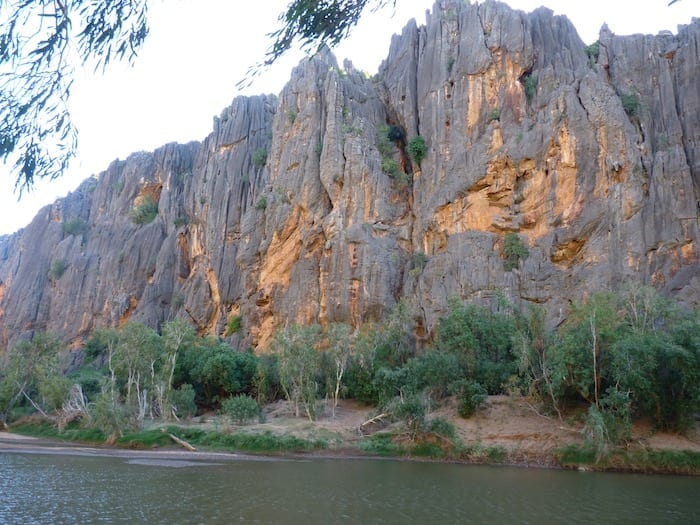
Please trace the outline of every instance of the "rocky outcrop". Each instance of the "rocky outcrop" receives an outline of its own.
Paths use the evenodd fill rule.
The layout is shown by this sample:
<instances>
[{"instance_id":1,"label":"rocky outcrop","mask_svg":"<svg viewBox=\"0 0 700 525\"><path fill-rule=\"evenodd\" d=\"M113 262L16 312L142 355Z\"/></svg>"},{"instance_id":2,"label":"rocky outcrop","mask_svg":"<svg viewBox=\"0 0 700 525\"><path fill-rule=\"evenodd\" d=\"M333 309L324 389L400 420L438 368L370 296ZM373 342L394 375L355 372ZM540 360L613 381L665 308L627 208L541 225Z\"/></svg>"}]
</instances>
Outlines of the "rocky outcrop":
<instances>
[{"instance_id":1,"label":"rocky outcrop","mask_svg":"<svg viewBox=\"0 0 700 525\"><path fill-rule=\"evenodd\" d=\"M281 95L239 98L214 121L214 131L202 144L170 145L117 162L67 197L46 208L23 231L0 239L0 326L5 344L35 330L49 330L77 342L95 328L136 319L154 326L177 316L187 316L201 332L222 335L231 316L241 316L243 331L232 336L234 343L264 347L280 324L343 321L356 326L382 317L402 297L413 305L417 336L428 339L450 296L490 302L500 292L515 302L544 304L553 323L565 316L567 304L596 291L637 283L651 284L695 306L700 302L698 247L700 180L699 20L681 28L678 34L616 36L602 28L598 47L587 49L568 20L542 8L528 15L495 1L477 5L440 0L422 28L411 21L393 43L377 76L370 78L325 51L299 64ZM516 234L529 253L508 271L503 262L506 234ZM407 153L407 142L420 134L428 148L420 166ZM159 206L153 222L135 220L134 211L150 200ZM390 125L395 142L377 139Z\"/></svg>"}]
</instances>

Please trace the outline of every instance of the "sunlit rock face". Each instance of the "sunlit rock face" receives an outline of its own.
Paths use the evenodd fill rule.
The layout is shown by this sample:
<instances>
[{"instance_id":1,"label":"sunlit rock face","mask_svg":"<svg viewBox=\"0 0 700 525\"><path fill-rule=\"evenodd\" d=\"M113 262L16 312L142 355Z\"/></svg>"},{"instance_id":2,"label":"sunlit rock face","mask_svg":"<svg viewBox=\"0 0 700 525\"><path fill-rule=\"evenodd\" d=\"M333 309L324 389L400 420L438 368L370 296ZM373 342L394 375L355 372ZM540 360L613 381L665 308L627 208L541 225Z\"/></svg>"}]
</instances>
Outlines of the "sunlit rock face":
<instances>
[{"instance_id":1,"label":"sunlit rock face","mask_svg":"<svg viewBox=\"0 0 700 525\"><path fill-rule=\"evenodd\" d=\"M300 64L280 95L238 98L214 122L214 132L201 143L169 144L152 153L138 153L112 165L69 196L42 210L26 229L0 239L0 326L3 344L40 330L55 332L77 343L98 326L118 326L131 319L155 326L174 317L187 317L203 333L224 335L227 319L240 314L243 331L231 336L232 343L265 348L277 326L294 323L346 321L354 326L380 318L403 297L414 307L416 336L429 340L451 297L494 303L502 295L517 304L543 304L553 324L565 317L568 305L597 291L647 283L696 306L700 301L698 246L700 179L700 20L679 29L679 34L616 36L602 29L598 49L587 49L568 20L542 8L528 15L493 1L473 7L462 2L438 1L423 28L411 21L393 40L387 58L373 78L324 51ZM505 235L516 234L529 253L508 271L504 263ZM407 144L419 134L428 148L420 165L411 158ZM147 203L157 204L157 213L151 222L138 218ZM395 140L380 144L388 128Z\"/></svg>"}]
</instances>

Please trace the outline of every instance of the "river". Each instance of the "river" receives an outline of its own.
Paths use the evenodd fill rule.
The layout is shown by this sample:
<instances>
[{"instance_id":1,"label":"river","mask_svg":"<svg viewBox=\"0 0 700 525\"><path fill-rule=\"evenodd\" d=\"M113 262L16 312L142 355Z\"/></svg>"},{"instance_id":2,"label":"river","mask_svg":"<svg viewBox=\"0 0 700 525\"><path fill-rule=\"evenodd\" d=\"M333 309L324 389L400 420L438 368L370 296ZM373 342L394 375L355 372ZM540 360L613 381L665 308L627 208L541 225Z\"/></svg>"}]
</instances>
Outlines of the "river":
<instances>
[{"instance_id":1,"label":"river","mask_svg":"<svg viewBox=\"0 0 700 525\"><path fill-rule=\"evenodd\" d=\"M284 459L194 461L180 458L168 459L137 455L122 457L86 457L75 455L12 453L0 453L0 524L148 523L153 524L283 523L288 524L372 523L393 524L497 524L514 523L543 525L560 523L631 524L696 524L700 522L700 479L688 477L618 474L376 460Z\"/></svg>"}]
</instances>

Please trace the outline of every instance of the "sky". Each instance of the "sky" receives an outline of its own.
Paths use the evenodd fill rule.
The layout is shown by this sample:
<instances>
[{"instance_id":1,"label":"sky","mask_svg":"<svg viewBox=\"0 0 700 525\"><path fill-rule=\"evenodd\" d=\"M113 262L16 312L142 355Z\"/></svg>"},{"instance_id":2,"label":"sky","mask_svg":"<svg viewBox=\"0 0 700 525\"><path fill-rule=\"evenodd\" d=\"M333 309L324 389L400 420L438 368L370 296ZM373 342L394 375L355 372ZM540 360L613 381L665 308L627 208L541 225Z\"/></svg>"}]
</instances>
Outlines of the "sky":
<instances>
[{"instance_id":1,"label":"sky","mask_svg":"<svg viewBox=\"0 0 700 525\"><path fill-rule=\"evenodd\" d=\"M73 190L85 179L106 169L110 162L138 151L151 151L166 143L202 140L212 131L212 118L229 105L235 96L280 92L289 77L291 70L305 55L299 49L291 52L243 90L236 87L250 66L261 60L270 44L267 34L278 27L277 17L290 0L239 1L223 0L151 0L149 6L150 34L134 65L114 62L104 74L91 69L77 69L70 105L74 123L79 130L77 155L67 172L59 180L38 182L32 191L23 193L20 201L14 190L14 178L8 167L0 163L0 235L11 233L28 224L40 208ZM668 7L668 0L505 0L511 7L529 12L543 5L571 20L585 43L594 43L604 22L617 35L638 33L655 34L664 29L676 33L678 24L689 24L693 16L700 16L699 0L682 0ZM400 32L409 19L415 18L419 25L425 23L425 11L432 8L433 0L397 0L395 7L388 6L377 12L367 11L349 38L333 50L339 62L348 57L356 68L374 74L388 52L391 36Z\"/></svg>"}]
</instances>

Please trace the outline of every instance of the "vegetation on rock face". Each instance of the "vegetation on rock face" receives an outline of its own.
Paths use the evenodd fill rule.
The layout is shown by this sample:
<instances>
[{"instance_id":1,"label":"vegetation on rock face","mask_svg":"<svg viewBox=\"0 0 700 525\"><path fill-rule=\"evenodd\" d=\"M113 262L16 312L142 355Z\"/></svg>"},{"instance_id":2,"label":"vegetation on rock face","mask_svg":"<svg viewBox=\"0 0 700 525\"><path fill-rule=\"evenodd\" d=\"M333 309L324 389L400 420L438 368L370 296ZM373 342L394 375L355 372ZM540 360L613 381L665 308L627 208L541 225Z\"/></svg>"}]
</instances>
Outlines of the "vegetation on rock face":
<instances>
[{"instance_id":1,"label":"vegetation on rock face","mask_svg":"<svg viewBox=\"0 0 700 525\"><path fill-rule=\"evenodd\" d=\"M638 93L636 91L632 91L628 93L619 92L620 99L624 110L629 117L638 117L640 113L641 109L641 104Z\"/></svg>"},{"instance_id":2,"label":"vegetation on rock face","mask_svg":"<svg viewBox=\"0 0 700 525\"><path fill-rule=\"evenodd\" d=\"M589 64L592 68L594 66L598 59L600 51L600 43L601 42L597 41L585 47L585 51L587 56L589 60Z\"/></svg>"},{"instance_id":3,"label":"vegetation on rock face","mask_svg":"<svg viewBox=\"0 0 700 525\"><path fill-rule=\"evenodd\" d=\"M261 147L256 150L253 154L252 159L253 165L257 168L262 168L266 165L268 153L267 148Z\"/></svg>"},{"instance_id":4,"label":"vegetation on rock face","mask_svg":"<svg viewBox=\"0 0 700 525\"><path fill-rule=\"evenodd\" d=\"M419 135L412 138L409 142L407 148L408 152L415 163L420 166L427 152L427 146L424 138Z\"/></svg>"},{"instance_id":5,"label":"vegetation on rock face","mask_svg":"<svg viewBox=\"0 0 700 525\"><path fill-rule=\"evenodd\" d=\"M509 271L518 268L520 261L527 258L529 255L529 251L518 235L512 232L508 232L504 238L503 258L504 260L504 270Z\"/></svg>"},{"instance_id":6,"label":"vegetation on rock face","mask_svg":"<svg viewBox=\"0 0 700 525\"><path fill-rule=\"evenodd\" d=\"M231 315L227 322L224 336L228 337L239 332L242 327L242 317L239 315Z\"/></svg>"},{"instance_id":7,"label":"vegetation on rock face","mask_svg":"<svg viewBox=\"0 0 700 525\"><path fill-rule=\"evenodd\" d=\"M74 217L67 221L63 225L63 230L66 234L71 235L79 235L85 233L87 230L87 225L83 219L79 217Z\"/></svg>"},{"instance_id":8,"label":"vegetation on rock face","mask_svg":"<svg viewBox=\"0 0 700 525\"><path fill-rule=\"evenodd\" d=\"M55 259L52 263L48 273L49 278L53 281L56 281L61 278L67 268L67 262L63 259Z\"/></svg>"},{"instance_id":9,"label":"vegetation on rock face","mask_svg":"<svg viewBox=\"0 0 700 525\"><path fill-rule=\"evenodd\" d=\"M523 81L525 93L528 103L531 103L536 93L537 87L537 78L530 73L525 76Z\"/></svg>"},{"instance_id":10,"label":"vegetation on rock face","mask_svg":"<svg viewBox=\"0 0 700 525\"><path fill-rule=\"evenodd\" d=\"M133 207L130 213L130 217L133 223L140 226L148 224L154 220L158 213L158 205L151 196L145 196L140 202Z\"/></svg>"}]
</instances>

